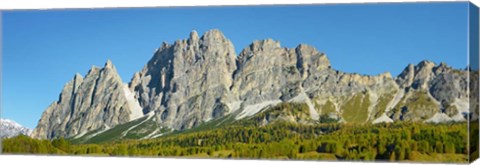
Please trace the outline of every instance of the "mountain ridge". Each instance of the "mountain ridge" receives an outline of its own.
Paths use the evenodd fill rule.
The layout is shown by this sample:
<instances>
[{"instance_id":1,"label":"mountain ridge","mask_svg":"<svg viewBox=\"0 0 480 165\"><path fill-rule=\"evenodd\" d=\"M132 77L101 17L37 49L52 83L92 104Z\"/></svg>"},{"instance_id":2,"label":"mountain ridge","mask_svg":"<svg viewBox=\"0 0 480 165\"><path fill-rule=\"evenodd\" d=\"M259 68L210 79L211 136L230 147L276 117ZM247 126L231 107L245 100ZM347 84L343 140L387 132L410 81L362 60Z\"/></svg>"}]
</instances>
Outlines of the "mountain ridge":
<instances>
[{"instance_id":1,"label":"mountain ridge","mask_svg":"<svg viewBox=\"0 0 480 165\"><path fill-rule=\"evenodd\" d=\"M93 65L84 78L78 72L72 80L67 83L62 90L58 100L54 102L46 109L41 118L38 125L32 133L32 137L39 138L45 138L68 137L85 133L103 127L112 127L116 125L130 121L141 116L133 116L135 109L135 103L129 102L127 98L126 88L117 72L115 67L109 59L102 69Z\"/></svg>"},{"instance_id":2,"label":"mountain ridge","mask_svg":"<svg viewBox=\"0 0 480 165\"><path fill-rule=\"evenodd\" d=\"M300 44L294 48L281 47L280 42L272 39L255 40L237 55L232 42L217 28L206 32L200 37L196 31L192 31L187 39L177 40L173 44L163 43L141 71L135 73L123 92L128 94L134 107L141 107L141 113L137 113L137 118L149 114L148 120L156 124L158 128L165 129L184 130L196 127L212 120L222 118L230 114L237 114L236 121L257 114L267 107L283 103L305 103L311 120L320 122L333 120L350 123L373 123L402 121L443 122L452 122L465 121L468 114L477 119L479 115L468 111L469 98L466 96L468 71L451 68L444 63L436 64L430 61L424 60L415 65L410 63L398 76L394 77L388 72L376 75L363 75L356 73L347 73L333 69L326 54L307 44ZM101 128L102 124L94 123L95 127L68 134L72 136ZM45 135L59 130L55 128L44 131L40 122L35 131ZM135 116L107 126L110 127L134 121ZM44 112L42 119L46 121L55 116ZM134 114L131 109L139 109L125 107L127 114ZM104 67L113 66L109 59ZM42 136L35 137L54 138L61 136ZM76 86L72 85L73 91L76 91ZM48 128L49 122L43 122ZM97 93L101 96L112 91L106 93ZM107 85L100 83L101 87ZM137 101L132 101L132 97Z\"/></svg>"},{"instance_id":3,"label":"mountain ridge","mask_svg":"<svg viewBox=\"0 0 480 165\"><path fill-rule=\"evenodd\" d=\"M28 128L21 125L15 121L8 119L6 119L0 118L0 139L3 138L9 138L14 137L21 134L28 136L32 133L32 130Z\"/></svg>"}]
</instances>

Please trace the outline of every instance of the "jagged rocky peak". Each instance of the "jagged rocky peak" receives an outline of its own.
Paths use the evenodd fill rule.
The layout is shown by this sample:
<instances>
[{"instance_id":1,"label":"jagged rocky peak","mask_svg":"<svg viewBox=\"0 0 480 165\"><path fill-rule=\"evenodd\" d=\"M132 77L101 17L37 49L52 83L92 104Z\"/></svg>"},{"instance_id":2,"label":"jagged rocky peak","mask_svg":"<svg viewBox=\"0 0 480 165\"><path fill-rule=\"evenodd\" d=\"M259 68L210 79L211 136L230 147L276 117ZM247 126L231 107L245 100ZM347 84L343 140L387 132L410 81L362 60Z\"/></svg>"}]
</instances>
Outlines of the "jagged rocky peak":
<instances>
[{"instance_id":1,"label":"jagged rocky peak","mask_svg":"<svg viewBox=\"0 0 480 165\"><path fill-rule=\"evenodd\" d=\"M438 65L429 61L422 61L416 65L410 64L395 78L388 72L372 76L334 70L326 54L307 44L300 44L293 48L282 47L279 41L268 39L254 41L237 56L233 44L220 30L214 28L200 36L196 31L192 31L185 39L178 40L171 44L163 42L142 70L134 74L128 86L122 83L112 62L108 60L103 68L93 67L83 78L79 73L63 88L59 99L51 104L45 111L33 135L40 138L49 138L79 136L89 131L110 127L136 119L148 113L160 127L179 130L192 128L206 122L232 114L237 120L257 114L266 108L282 102L286 103L293 102L307 106L309 115L301 115L317 122L325 116L343 122L352 123L408 121L440 121L449 120L462 121L464 113L468 113L468 99L466 94L467 72L453 69L444 63Z\"/></svg>"},{"instance_id":2,"label":"jagged rocky peak","mask_svg":"<svg viewBox=\"0 0 480 165\"><path fill-rule=\"evenodd\" d=\"M416 65L410 64L403 70L397 78L397 83L403 88L407 87L411 87L414 89L424 89L424 90L428 88L428 82L436 75L434 72L434 68L436 67L436 63L426 60L420 62Z\"/></svg>"},{"instance_id":3,"label":"jagged rocky peak","mask_svg":"<svg viewBox=\"0 0 480 165\"><path fill-rule=\"evenodd\" d=\"M101 128L105 127L111 127L128 122L144 114L135 111L142 111L135 104L136 100L130 101L127 98L128 88L126 88L111 61L109 59L103 68L99 68L95 66L92 67L84 78L78 73L64 87L58 100L54 102L46 109L32 135L34 138L51 139L61 137L69 137L81 134Z\"/></svg>"},{"instance_id":4,"label":"jagged rocky peak","mask_svg":"<svg viewBox=\"0 0 480 165\"><path fill-rule=\"evenodd\" d=\"M252 42L249 46L249 47L243 49L239 55L237 59L237 64L239 68L243 65L247 63L247 61L256 60L260 60L267 63L262 65L267 65L278 63L273 59L280 58L289 58L287 57L288 55L291 59L295 55L293 51L286 48L282 48L279 41L276 41L272 39L267 39L263 40L256 40ZM270 58L274 58L270 60L266 60ZM279 62L285 62L283 60ZM296 60L292 62L294 63Z\"/></svg>"},{"instance_id":5,"label":"jagged rocky peak","mask_svg":"<svg viewBox=\"0 0 480 165\"><path fill-rule=\"evenodd\" d=\"M160 47L156 49L154 56L158 54L158 52L166 51L164 50L167 49L171 47L171 44L168 43L164 41L164 43L163 41Z\"/></svg>"},{"instance_id":6,"label":"jagged rocky peak","mask_svg":"<svg viewBox=\"0 0 480 165\"><path fill-rule=\"evenodd\" d=\"M229 70L235 69L235 64L230 61L234 61L236 56L233 45L230 40L227 39L222 32L217 29L213 29L205 32L199 39L197 31L191 31L189 39L180 40L176 41L171 47L173 48L173 52L165 53L169 56L168 60L175 59L171 61L176 65L175 62L179 62L179 66L185 64L180 64L180 62L187 62L187 64L191 64L195 63L202 62L202 60L217 60L222 61L227 58L228 66ZM164 47L169 47L169 45L165 45ZM199 52L207 52L205 53L197 53ZM172 56L169 54L174 54Z\"/></svg>"},{"instance_id":7,"label":"jagged rocky peak","mask_svg":"<svg viewBox=\"0 0 480 165\"><path fill-rule=\"evenodd\" d=\"M115 66L113 65L110 59L108 59L105 64L104 67L106 69L115 69L116 70Z\"/></svg>"},{"instance_id":8,"label":"jagged rocky peak","mask_svg":"<svg viewBox=\"0 0 480 165\"><path fill-rule=\"evenodd\" d=\"M250 51L256 52L261 51L266 51L272 49L280 48L280 42L272 39L267 39L263 40L257 40L253 42L250 46Z\"/></svg>"},{"instance_id":9,"label":"jagged rocky peak","mask_svg":"<svg viewBox=\"0 0 480 165\"><path fill-rule=\"evenodd\" d=\"M367 86L371 86L380 83L384 83L384 82L393 80L390 73L388 72L386 72L381 74L373 76L367 75L361 75L357 73L349 74L341 74L339 81L340 84L344 85L348 85L348 84L353 82L354 83Z\"/></svg>"},{"instance_id":10,"label":"jagged rocky peak","mask_svg":"<svg viewBox=\"0 0 480 165\"><path fill-rule=\"evenodd\" d=\"M226 38L224 34L218 29L211 29L213 30L206 31L201 38L201 40L207 44L222 43L227 43L231 44L230 40ZM195 31L191 32L194 34L195 34Z\"/></svg>"},{"instance_id":11,"label":"jagged rocky peak","mask_svg":"<svg viewBox=\"0 0 480 165\"><path fill-rule=\"evenodd\" d=\"M237 59L237 64L238 68L234 75L234 83L231 89L233 93L237 96L239 101L244 108L240 114L241 118L249 114L254 114L266 106L280 102L295 101L307 101L310 99L305 94L305 89L311 89L313 83L318 83L323 75L327 75L331 67L328 59L325 54L320 52L311 46L302 44L294 48L286 48L281 46L280 42L270 39L255 41L242 51ZM314 113L311 118L318 118Z\"/></svg>"},{"instance_id":12,"label":"jagged rocky peak","mask_svg":"<svg viewBox=\"0 0 480 165\"><path fill-rule=\"evenodd\" d=\"M421 61L416 65L418 70L422 70L426 68L430 68L431 69L437 65L433 62L428 60L423 60Z\"/></svg>"},{"instance_id":13,"label":"jagged rocky peak","mask_svg":"<svg viewBox=\"0 0 480 165\"><path fill-rule=\"evenodd\" d=\"M426 122L437 122L460 121L464 121L468 112L468 106L467 85L468 73L464 70L453 69L445 63L441 63L437 65L433 62L424 60L416 65L411 64L397 77L396 81L401 88L404 88L406 92L403 100L413 100L411 101L401 101L397 106L397 115L394 115L394 120L399 120L400 115L405 120L419 121L423 118L427 118ZM403 108L403 111L398 110Z\"/></svg>"},{"instance_id":14,"label":"jagged rocky peak","mask_svg":"<svg viewBox=\"0 0 480 165\"><path fill-rule=\"evenodd\" d=\"M297 55L294 49L282 48L279 42L271 39L267 39L263 40L256 40L241 52L237 60L237 64L238 68L234 76L234 83L232 87L232 92L236 94L241 101L248 105L260 103L268 101L277 101L282 98L287 99L286 97L283 97L289 89L292 89L290 95L297 95L300 84L300 74L297 68Z\"/></svg>"},{"instance_id":15,"label":"jagged rocky peak","mask_svg":"<svg viewBox=\"0 0 480 165\"><path fill-rule=\"evenodd\" d=\"M190 31L189 44L193 44L194 42L198 42L199 38L197 31L193 30L191 33Z\"/></svg>"},{"instance_id":16,"label":"jagged rocky peak","mask_svg":"<svg viewBox=\"0 0 480 165\"><path fill-rule=\"evenodd\" d=\"M409 64L397 77L396 81L400 86L400 87L404 88L410 86L413 82L413 80L415 76L415 66L413 64Z\"/></svg>"},{"instance_id":17,"label":"jagged rocky peak","mask_svg":"<svg viewBox=\"0 0 480 165\"><path fill-rule=\"evenodd\" d=\"M439 75L446 74L455 74L451 71L457 70L449 66L443 62L437 65L433 62L425 60L418 63L417 65L409 64L397 78L396 81L403 88L407 87L411 87L413 89L417 89L426 90L430 87L428 83ZM462 70L458 70L457 74L466 74ZM442 75L445 76L447 75ZM449 75L452 76L454 75Z\"/></svg>"},{"instance_id":18,"label":"jagged rocky peak","mask_svg":"<svg viewBox=\"0 0 480 165\"><path fill-rule=\"evenodd\" d=\"M76 81L81 81L79 82L83 81L83 76L79 73L77 72L74 76L73 80Z\"/></svg>"},{"instance_id":19,"label":"jagged rocky peak","mask_svg":"<svg viewBox=\"0 0 480 165\"><path fill-rule=\"evenodd\" d=\"M434 73L437 75L445 72L450 72L448 71L454 70L452 67L447 65L446 63L442 62L441 63L433 68Z\"/></svg>"},{"instance_id":20,"label":"jagged rocky peak","mask_svg":"<svg viewBox=\"0 0 480 165\"><path fill-rule=\"evenodd\" d=\"M385 72L380 74L377 76L383 79L393 79L391 73L389 72Z\"/></svg>"},{"instance_id":21,"label":"jagged rocky peak","mask_svg":"<svg viewBox=\"0 0 480 165\"><path fill-rule=\"evenodd\" d=\"M303 44L301 44L297 46L295 50L297 55L297 66L302 75L304 79L308 77L310 75L322 70L328 69L332 68L329 60L325 54L320 52L315 48L309 45Z\"/></svg>"},{"instance_id":22,"label":"jagged rocky peak","mask_svg":"<svg viewBox=\"0 0 480 165\"><path fill-rule=\"evenodd\" d=\"M135 96L139 101L144 110L144 114L150 111L156 111L159 116L158 118L159 124L178 129L183 128L190 128L194 126L218 116L222 116L230 111L224 105L233 98L230 93L229 88L233 82L232 75L236 68L236 55L234 47L230 40L227 39L222 32L217 29L206 31L200 38L196 31L192 31L187 39L176 41L173 45L164 44L144 68L141 72L135 74L129 87L135 91Z\"/></svg>"},{"instance_id":23,"label":"jagged rocky peak","mask_svg":"<svg viewBox=\"0 0 480 165\"><path fill-rule=\"evenodd\" d=\"M244 48L238 56L237 61L237 65L238 67L242 67L242 65L246 63L246 61L256 57L259 52L270 52L268 53L261 54L266 56L271 55L279 55L281 54L276 54L280 51L286 51L283 49L281 49L280 44L278 41L274 41L273 39L267 39L263 40L256 40L251 43L248 48ZM274 51L277 50L277 53L272 53L272 51ZM260 57L258 58L262 58L264 57Z\"/></svg>"}]
</instances>

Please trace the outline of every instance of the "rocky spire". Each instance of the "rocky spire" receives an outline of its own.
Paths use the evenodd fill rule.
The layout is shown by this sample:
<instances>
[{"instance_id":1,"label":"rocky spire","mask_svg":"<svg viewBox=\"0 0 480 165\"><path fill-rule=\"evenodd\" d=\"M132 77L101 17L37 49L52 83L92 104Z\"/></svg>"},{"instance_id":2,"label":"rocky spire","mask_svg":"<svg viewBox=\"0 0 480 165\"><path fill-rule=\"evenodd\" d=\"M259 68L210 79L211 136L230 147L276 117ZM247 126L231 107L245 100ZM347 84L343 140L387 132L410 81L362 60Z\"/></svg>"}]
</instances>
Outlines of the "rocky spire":
<instances>
[{"instance_id":1,"label":"rocky spire","mask_svg":"<svg viewBox=\"0 0 480 165\"><path fill-rule=\"evenodd\" d=\"M105 64L104 67L105 68L114 68L114 67L110 59L108 59Z\"/></svg>"},{"instance_id":2,"label":"rocky spire","mask_svg":"<svg viewBox=\"0 0 480 165\"><path fill-rule=\"evenodd\" d=\"M230 111L226 107L225 102L232 99L229 88L233 82L232 75L236 68L235 59L236 54L232 43L225 37L221 31L214 29L204 33L200 38L196 31L192 31L187 39L177 41L173 44L159 50L142 71L135 75L130 85L130 89L134 89L136 97L145 110L149 111L156 111L161 117L160 125L164 125L178 129L183 128L189 128L216 117L224 115Z\"/></svg>"},{"instance_id":3,"label":"rocky spire","mask_svg":"<svg viewBox=\"0 0 480 165\"><path fill-rule=\"evenodd\" d=\"M110 60L108 60L103 68L92 67L84 79L78 72L71 81L65 85L60 95L59 100L51 104L44 113L32 135L34 138L50 139L60 137L69 137L80 134L100 128L104 126L112 127L130 121L133 110L130 105L135 102L127 102L126 94L124 89L124 85Z\"/></svg>"},{"instance_id":4,"label":"rocky spire","mask_svg":"<svg viewBox=\"0 0 480 165\"><path fill-rule=\"evenodd\" d=\"M427 84L435 74L433 71L435 66L436 66L435 63L425 60L420 62L416 65L410 64L403 70L397 78L397 82L402 88L405 87L411 87L414 89L427 89L428 84Z\"/></svg>"},{"instance_id":5,"label":"rocky spire","mask_svg":"<svg viewBox=\"0 0 480 165\"><path fill-rule=\"evenodd\" d=\"M325 54L318 51L318 50L311 46L304 44L299 44L295 49L295 51L297 55L297 66L302 75L302 78L305 79L312 74L319 71L332 68L330 63L329 60Z\"/></svg>"},{"instance_id":6,"label":"rocky spire","mask_svg":"<svg viewBox=\"0 0 480 165\"><path fill-rule=\"evenodd\" d=\"M199 38L197 31L193 30L190 34L189 40L188 44L189 43L190 45L196 42L198 42Z\"/></svg>"}]
</instances>

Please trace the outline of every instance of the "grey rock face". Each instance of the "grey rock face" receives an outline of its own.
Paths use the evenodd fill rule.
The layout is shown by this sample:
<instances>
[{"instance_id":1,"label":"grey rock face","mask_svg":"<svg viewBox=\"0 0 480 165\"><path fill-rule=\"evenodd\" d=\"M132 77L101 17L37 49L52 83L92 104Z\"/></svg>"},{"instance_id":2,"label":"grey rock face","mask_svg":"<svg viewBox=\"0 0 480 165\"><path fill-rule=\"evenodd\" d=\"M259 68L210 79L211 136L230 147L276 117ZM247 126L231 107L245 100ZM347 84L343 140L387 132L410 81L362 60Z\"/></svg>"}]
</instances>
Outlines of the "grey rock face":
<instances>
[{"instance_id":1,"label":"grey rock face","mask_svg":"<svg viewBox=\"0 0 480 165\"><path fill-rule=\"evenodd\" d=\"M235 59L235 53L233 45L219 30L212 30L207 32L200 38L195 31L190 34L190 38L176 41L173 45L163 44L143 70L135 75L130 84L130 88L135 91L138 99L145 112L155 111L158 115L160 124L177 129L190 128L210 119L221 116L230 112L226 105L232 98L229 88L232 84L232 74L236 70Z\"/></svg>"},{"instance_id":2,"label":"grey rock face","mask_svg":"<svg viewBox=\"0 0 480 165\"><path fill-rule=\"evenodd\" d=\"M44 139L51 139L59 137L69 137L85 133L105 126L112 127L129 121L139 117L131 114L139 114L132 111L141 109L132 109L132 103L127 101L125 87L110 59L103 68L98 68L93 66L84 79L80 74L76 74L72 80L65 85L59 97L59 100L52 103L44 112L37 126L33 132L32 137Z\"/></svg>"},{"instance_id":3,"label":"grey rock face","mask_svg":"<svg viewBox=\"0 0 480 165\"><path fill-rule=\"evenodd\" d=\"M397 77L396 81L406 92L404 99L397 107L397 112L395 112L394 119L399 120L409 120L416 121L425 120L426 117L431 119L426 120L430 122L449 121L464 121L469 112L468 105L469 100L467 92L468 80L467 82L468 74L467 70L459 70L451 68L444 63L437 65L429 61L423 61L415 66L411 64Z\"/></svg>"},{"instance_id":4,"label":"grey rock face","mask_svg":"<svg viewBox=\"0 0 480 165\"><path fill-rule=\"evenodd\" d=\"M361 119L355 118L357 122L407 120L426 120L426 117L432 117L433 113L448 113L453 117L464 110L465 72L453 69L443 63L437 65L429 61L423 61L416 65L411 64L397 77L393 77L388 73L372 76L341 72L333 69L326 55L307 45L301 44L295 48L287 48L281 47L280 42L270 39L255 41L241 52L236 60L232 43L217 30L207 31L201 38L195 31L191 33L189 39L176 41L173 45L164 43L141 72L135 74L129 87L134 91L145 112L156 111L160 125L177 129L190 128L213 118L221 117L236 111L240 111L237 119L258 113L264 107L282 102L306 102L314 119L325 113L331 117L338 118L345 122L349 122L349 113L368 113ZM424 93L426 98L431 99L431 105L411 101L418 100L417 93ZM357 100L358 104L350 104ZM416 106L405 106L411 104Z\"/></svg>"},{"instance_id":5,"label":"grey rock face","mask_svg":"<svg viewBox=\"0 0 480 165\"><path fill-rule=\"evenodd\" d=\"M238 69L234 73L234 84L231 89L233 94L237 97L243 108L239 118L245 117L245 114L254 114L264 107L273 104L280 102L306 102L310 110L312 119L319 119L310 97L304 92L311 90L314 85L318 85L319 80L317 76L324 76L331 71L330 63L325 54L321 53L309 45L301 44L295 48L285 48L281 47L279 42L270 39L253 42L250 46L242 51L237 60Z\"/></svg>"},{"instance_id":6,"label":"grey rock face","mask_svg":"<svg viewBox=\"0 0 480 165\"><path fill-rule=\"evenodd\" d=\"M450 103L455 101L455 99L463 99L468 97L468 93L466 92L468 83L467 78L467 72L454 72L453 70L449 70L437 75L429 84L429 90L433 97L442 103Z\"/></svg>"},{"instance_id":7,"label":"grey rock face","mask_svg":"<svg viewBox=\"0 0 480 165\"><path fill-rule=\"evenodd\" d=\"M247 48L242 51L239 56L237 61L238 69L235 73L234 78L234 83L232 87L232 92L235 93L244 104L255 104L272 100L279 100L286 101L297 95L300 91L301 81L301 75L297 68L297 55L294 49L281 48L279 42L268 39L269 40L256 41Z\"/></svg>"},{"instance_id":8,"label":"grey rock face","mask_svg":"<svg viewBox=\"0 0 480 165\"><path fill-rule=\"evenodd\" d=\"M403 88L407 87L411 87L414 89L424 89L428 88L428 82L432 79L435 74L432 69L436 66L433 62L427 61L423 61L418 64L418 65L414 66L413 64L408 65L408 67L399 75L397 79L397 83Z\"/></svg>"}]
</instances>

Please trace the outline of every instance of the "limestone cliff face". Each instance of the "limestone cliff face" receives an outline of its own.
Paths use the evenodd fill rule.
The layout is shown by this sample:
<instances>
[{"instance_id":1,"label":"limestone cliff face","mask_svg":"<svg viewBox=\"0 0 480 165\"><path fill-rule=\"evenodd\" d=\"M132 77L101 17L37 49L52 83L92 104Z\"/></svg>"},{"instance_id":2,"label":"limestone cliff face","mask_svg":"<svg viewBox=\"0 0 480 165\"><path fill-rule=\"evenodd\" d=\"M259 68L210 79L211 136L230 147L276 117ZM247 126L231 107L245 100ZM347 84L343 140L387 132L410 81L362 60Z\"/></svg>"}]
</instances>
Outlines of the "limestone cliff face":
<instances>
[{"instance_id":1,"label":"limestone cliff face","mask_svg":"<svg viewBox=\"0 0 480 165\"><path fill-rule=\"evenodd\" d=\"M93 66L84 79L80 74L76 74L72 80L65 85L59 97L58 101L53 102L45 111L39 121L38 125L31 135L36 138L51 139L59 137L69 137L105 127L113 127L119 124L128 122L144 114L137 112L141 110L139 106L135 104L135 99L127 100L126 89L111 61L107 61L103 69Z\"/></svg>"},{"instance_id":2,"label":"limestone cliff face","mask_svg":"<svg viewBox=\"0 0 480 165\"><path fill-rule=\"evenodd\" d=\"M345 73L334 69L325 54L306 44L301 44L294 48L283 48L279 41L268 39L255 41L242 51L235 60L232 43L218 30L211 30L199 38L196 32L192 32L189 39L178 41L171 45L164 43L144 69L133 77L130 87L136 94L145 112L155 111L162 126L178 129L192 128L201 123L235 113L236 119L241 119L256 114L265 108L283 102L300 102L308 105L311 120L317 120L331 118L344 122L366 123L364 122L423 121L453 120L458 121L466 120L462 116L466 111L465 78L466 71L453 69L442 63L438 65L428 61L423 61L416 65L411 64L397 77L393 77L387 72L376 76L362 75L355 73Z\"/></svg>"},{"instance_id":3,"label":"limestone cliff face","mask_svg":"<svg viewBox=\"0 0 480 165\"><path fill-rule=\"evenodd\" d=\"M387 72L377 75L363 75L356 73L347 73L336 70L331 65L326 55L309 45L301 44L294 48L283 48L278 40L268 39L254 41L237 56L232 43L217 29L205 32L201 37L194 30L187 39L177 40L173 44L163 43L143 69L135 74L127 88L123 85L112 64L108 61L104 69L92 68L84 78L78 74L65 86L58 101L51 104L44 113L33 135L40 138L67 137L106 127L110 127L127 122L146 114L152 115L159 128L169 128L179 130L192 128L206 122L230 115L239 120L253 116L280 103L297 103L308 108L307 116L303 111L301 116L309 119L298 120L304 123L308 121L320 122L373 123L404 121L431 122L465 121L469 116L478 118L478 113L471 114L469 108L472 104L468 96L468 71L451 68L444 63L436 64L429 61L422 61L416 65L410 64L396 78ZM472 89L478 89L478 85L470 85Z\"/></svg>"},{"instance_id":4,"label":"limestone cliff face","mask_svg":"<svg viewBox=\"0 0 480 165\"><path fill-rule=\"evenodd\" d=\"M301 44L294 48L283 48L279 41L268 39L255 41L242 51L236 59L232 43L218 30L207 31L201 38L195 31L191 33L188 39L177 41L171 45L164 43L141 72L135 74L129 87L134 90L145 113L155 111L159 119L159 125L176 129L192 128L204 122L231 114L235 114L237 120L256 114L267 107L283 102L299 102L308 104L311 119L316 120L332 118L342 122L363 123L367 122L420 121L440 122L450 120L460 121L465 120L466 107L466 71L453 69L442 63L438 65L428 61L423 61L416 65L410 64L398 77L393 77L387 72L376 76L362 75L355 73L345 73L334 69L325 54L306 44Z\"/></svg>"},{"instance_id":5,"label":"limestone cliff face","mask_svg":"<svg viewBox=\"0 0 480 165\"><path fill-rule=\"evenodd\" d=\"M206 32L201 38L195 31L191 33L189 38L184 40L179 40L171 45L165 44L157 51L155 55L148 63L141 72L136 73L130 84L130 88L135 91L137 97L143 107L145 113L152 111L156 113L161 125L177 129L190 128L210 119L223 116L231 112L226 105L232 98L229 88L233 83L232 74L236 69L235 58L236 54L232 43L218 30L213 30Z\"/></svg>"},{"instance_id":6,"label":"limestone cliff face","mask_svg":"<svg viewBox=\"0 0 480 165\"><path fill-rule=\"evenodd\" d=\"M234 78L234 83L232 87L232 92L236 94L239 100L245 104L255 104L267 101L278 100L286 101L294 96L298 95L301 84L301 75L297 68L297 55L294 49L281 48L279 42L268 39L269 40L256 41L247 48L242 51L239 56L237 61L238 69L233 76Z\"/></svg>"},{"instance_id":7,"label":"limestone cliff face","mask_svg":"<svg viewBox=\"0 0 480 165\"><path fill-rule=\"evenodd\" d=\"M436 64L429 61L423 61L415 65L410 64L396 79L396 82L401 86L405 96L396 106L393 111L388 114L395 120L403 120L435 122L460 121L465 121L469 113L469 102L467 89L468 83L468 71L454 69L448 66L444 63Z\"/></svg>"}]
</instances>

